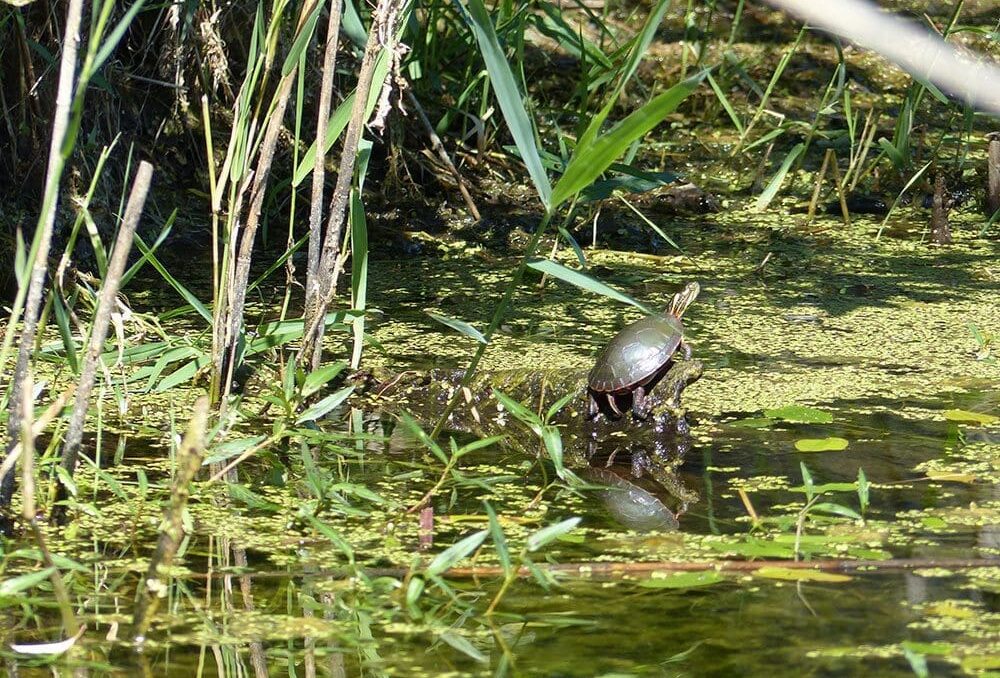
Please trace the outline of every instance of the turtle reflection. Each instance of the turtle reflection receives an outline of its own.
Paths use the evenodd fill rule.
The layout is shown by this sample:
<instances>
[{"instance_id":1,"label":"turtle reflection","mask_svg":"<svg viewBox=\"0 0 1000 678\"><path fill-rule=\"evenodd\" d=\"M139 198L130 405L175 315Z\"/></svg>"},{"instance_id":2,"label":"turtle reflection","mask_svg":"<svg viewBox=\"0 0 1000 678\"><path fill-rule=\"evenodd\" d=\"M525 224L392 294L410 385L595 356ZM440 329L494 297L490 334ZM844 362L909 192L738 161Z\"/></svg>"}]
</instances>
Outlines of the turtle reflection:
<instances>
[{"instance_id":1,"label":"turtle reflection","mask_svg":"<svg viewBox=\"0 0 1000 678\"><path fill-rule=\"evenodd\" d=\"M644 532L656 530L673 530L679 528L679 519L687 510L688 506L698 501L700 495L686 486L677 472L690 445L690 437L683 435L658 439L652 449L633 444L615 446L603 445L592 439L588 458L589 466L580 469L579 474L588 481L606 488L594 492L616 522L629 529Z\"/></svg>"}]
</instances>

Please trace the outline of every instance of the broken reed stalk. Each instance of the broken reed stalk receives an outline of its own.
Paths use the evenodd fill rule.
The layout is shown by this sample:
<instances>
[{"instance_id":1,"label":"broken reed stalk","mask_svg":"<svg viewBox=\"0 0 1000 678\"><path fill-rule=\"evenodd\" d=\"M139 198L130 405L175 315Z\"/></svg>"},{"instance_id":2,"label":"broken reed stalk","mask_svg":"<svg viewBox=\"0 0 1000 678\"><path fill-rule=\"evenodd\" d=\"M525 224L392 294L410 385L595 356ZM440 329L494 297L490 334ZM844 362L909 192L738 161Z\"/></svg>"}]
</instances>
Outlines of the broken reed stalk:
<instances>
[{"instance_id":1,"label":"broken reed stalk","mask_svg":"<svg viewBox=\"0 0 1000 678\"><path fill-rule=\"evenodd\" d=\"M987 197L987 217L1000 210L1000 132L992 132L987 137L988 142Z\"/></svg>"},{"instance_id":2,"label":"broken reed stalk","mask_svg":"<svg viewBox=\"0 0 1000 678\"><path fill-rule=\"evenodd\" d=\"M943 175L940 171L936 173L932 207L931 236L933 242L940 245L951 244L952 238L947 215L948 211L946 203L946 190Z\"/></svg>"},{"instance_id":3,"label":"broken reed stalk","mask_svg":"<svg viewBox=\"0 0 1000 678\"><path fill-rule=\"evenodd\" d=\"M48 267L48 256L54 228L59 187L66 160L63 149L69 127L83 7L83 0L70 0L67 7L66 24L62 45L62 53L43 201L29 258L31 262L31 272L29 285L20 285L4 335L3 345L0 349L0 374L7 373L7 354L12 344L18 317L23 305L23 322L20 333L17 360L10 384L10 410L8 420L8 456L17 444L21 425L20 402L22 389L32 355L41 307L43 286ZM8 507L13 495L15 478L12 468L0 481L0 507Z\"/></svg>"},{"instance_id":4,"label":"broken reed stalk","mask_svg":"<svg viewBox=\"0 0 1000 678\"><path fill-rule=\"evenodd\" d=\"M172 564L183 537L183 517L190 493L189 486L201 465L205 447L209 399L203 395L196 401L191 419L176 456L176 474L171 489L169 506L165 510L157 547L138 591L139 598L133 620L133 638L138 643L142 643L161 599L166 596L166 573L160 574L160 568L168 569Z\"/></svg>"},{"instance_id":5,"label":"broken reed stalk","mask_svg":"<svg viewBox=\"0 0 1000 678\"><path fill-rule=\"evenodd\" d=\"M33 422L33 392L30 366L24 380L21 402L11 405L21 410L21 420L22 428L20 438L22 454L22 515L26 524L30 526L35 541L41 554L44 565L52 571L50 578L54 594L58 603L65 632L68 637L78 636L80 630L67 589L59 571L52 559L38 521L35 500L34 465L36 427Z\"/></svg>"},{"instance_id":6,"label":"broken reed stalk","mask_svg":"<svg viewBox=\"0 0 1000 678\"><path fill-rule=\"evenodd\" d=\"M836 155L832 148L827 150L832 160L831 167L836 184L838 198L845 226L850 226L851 222L850 215L846 199L847 195L844 188L844 183L839 168Z\"/></svg>"},{"instance_id":7,"label":"broken reed stalk","mask_svg":"<svg viewBox=\"0 0 1000 678\"><path fill-rule=\"evenodd\" d=\"M227 398L231 389L238 340L242 325L254 242L259 225L263 202L278 140L283 124L284 116L298 69L295 65L280 81L267 117L267 125L257 158L257 164L253 176L246 224L239 235L236 256L228 258L227 279L231 281L225 304L221 350L213 351L217 361L215 365L217 378L212 383L217 386L221 412L225 411ZM316 4L314 0L306 3L301 7L296 34L296 40L308 25L308 18ZM238 199L237 215L242 211L242 200ZM244 195L245 185L241 187L240 196Z\"/></svg>"},{"instance_id":8,"label":"broken reed stalk","mask_svg":"<svg viewBox=\"0 0 1000 678\"><path fill-rule=\"evenodd\" d=\"M815 216L817 202L821 191L823 180L826 174L832 149L827 149L822 162L821 167L817 175L816 181L809 205L807 215L806 224L810 224L813 220Z\"/></svg>"},{"instance_id":9,"label":"broken reed stalk","mask_svg":"<svg viewBox=\"0 0 1000 678\"><path fill-rule=\"evenodd\" d=\"M463 177L454 164L420 103L410 88L406 92L407 97L417 114L418 119L425 130L430 140L432 149L441 161L448 169L457 184L464 201L472 217L477 221L481 221L481 215L468 189Z\"/></svg>"},{"instance_id":10,"label":"broken reed stalk","mask_svg":"<svg viewBox=\"0 0 1000 678\"><path fill-rule=\"evenodd\" d=\"M149 162L143 160L139 165L130 193L122 221L101 288L97 307L77 386L73 410L68 423L61 453L61 465L71 479L74 475L90 400L96 377L100 357L103 351L111 316L117 305L117 297L135 232L142 215L151 184L153 168ZM54 509L54 516L65 514L65 508L57 505ZM59 496L64 496L64 488L60 489Z\"/></svg>"},{"instance_id":11,"label":"broken reed stalk","mask_svg":"<svg viewBox=\"0 0 1000 678\"><path fill-rule=\"evenodd\" d=\"M317 115L317 123L315 141L315 155L312 180L309 222L309 232L305 307L309 308L316 302L312 296L318 291L317 282L322 241L322 226L327 132L332 104L332 94L343 2L339 0L334 0L330 12L321 75L321 87Z\"/></svg>"},{"instance_id":12,"label":"broken reed stalk","mask_svg":"<svg viewBox=\"0 0 1000 678\"><path fill-rule=\"evenodd\" d=\"M353 181L359 143L366 119L367 104L373 84L376 58L381 49L394 50L399 15L404 3L400 0L380 0L374 13L360 70L352 110L343 145L336 183L328 212L326 232L322 247L314 288L306 291L307 298L314 302L305 308L301 359L309 362L313 369L318 368L322 355L322 342L325 330L324 320L327 308L335 295L341 260L339 256L347 206Z\"/></svg>"}]
</instances>

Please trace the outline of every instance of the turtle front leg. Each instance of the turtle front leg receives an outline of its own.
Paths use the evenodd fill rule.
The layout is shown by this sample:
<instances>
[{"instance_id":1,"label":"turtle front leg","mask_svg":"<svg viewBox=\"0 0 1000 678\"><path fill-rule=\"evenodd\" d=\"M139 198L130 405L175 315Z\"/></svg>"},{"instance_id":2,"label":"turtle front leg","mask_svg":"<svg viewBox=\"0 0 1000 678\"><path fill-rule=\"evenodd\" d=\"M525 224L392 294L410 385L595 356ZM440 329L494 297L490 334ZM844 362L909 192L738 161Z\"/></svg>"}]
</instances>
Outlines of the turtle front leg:
<instances>
[{"instance_id":1,"label":"turtle front leg","mask_svg":"<svg viewBox=\"0 0 1000 678\"><path fill-rule=\"evenodd\" d=\"M646 394L646 390L644 386L640 385L635 388L632 395L633 397L632 409L633 415L636 419L643 420L647 418L649 413L644 408Z\"/></svg>"},{"instance_id":2,"label":"turtle front leg","mask_svg":"<svg viewBox=\"0 0 1000 678\"><path fill-rule=\"evenodd\" d=\"M689 343L682 340L680 344L680 348L686 360L690 360L692 357L692 349Z\"/></svg>"},{"instance_id":3,"label":"turtle front leg","mask_svg":"<svg viewBox=\"0 0 1000 678\"><path fill-rule=\"evenodd\" d=\"M599 412L599 407L596 399L593 393L588 392L588 420L594 420L597 416Z\"/></svg>"}]
</instances>

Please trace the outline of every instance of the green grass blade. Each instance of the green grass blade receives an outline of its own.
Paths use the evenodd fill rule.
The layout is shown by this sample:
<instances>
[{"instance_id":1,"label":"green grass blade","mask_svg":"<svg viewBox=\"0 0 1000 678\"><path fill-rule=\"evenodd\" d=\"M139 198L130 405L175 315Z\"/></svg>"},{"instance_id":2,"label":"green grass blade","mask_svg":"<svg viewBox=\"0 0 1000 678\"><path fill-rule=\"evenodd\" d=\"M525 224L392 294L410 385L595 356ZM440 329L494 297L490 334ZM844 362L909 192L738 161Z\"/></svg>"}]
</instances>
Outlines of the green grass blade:
<instances>
[{"instance_id":1,"label":"green grass blade","mask_svg":"<svg viewBox=\"0 0 1000 678\"><path fill-rule=\"evenodd\" d=\"M571 269L551 260L543 259L529 262L528 266L538 271L574 285L580 288L633 306L648 314L654 313L646 305L582 272Z\"/></svg>"},{"instance_id":2,"label":"green grass blade","mask_svg":"<svg viewBox=\"0 0 1000 678\"><path fill-rule=\"evenodd\" d=\"M356 92L351 92L335 110L331 116L327 126L324 154L328 152L346 128L349 121ZM315 162L316 147L314 142L302 157L295 171L292 183L294 187L299 186L303 180L309 176L314 168ZM390 62L384 50L378 55L372 82L383 82L390 66ZM370 118L381 94L381 88L373 87L366 105L365 119Z\"/></svg>"},{"instance_id":3,"label":"green grass blade","mask_svg":"<svg viewBox=\"0 0 1000 678\"><path fill-rule=\"evenodd\" d=\"M437 555L428 566L426 571L428 576L439 576L476 550L485 540L488 534L488 530L481 530L466 537Z\"/></svg>"},{"instance_id":4,"label":"green grass blade","mask_svg":"<svg viewBox=\"0 0 1000 678\"><path fill-rule=\"evenodd\" d=\"M213 321L212 314L196 296L181 283L171 275L163 265L146 245L140 236L136 233L135 238L135 242L144 256L148 255L149 261L165 281L173 287L183 299L193 307L206 321L210 326Z\"/></svg>"},{"instance_id":5,"label":"green grass blade","mask_svg":"<svg viewBox=\"0 0 1000 678\"><path fill-rule=\"evenodd\" d=\"M285 58L282 69L282 77L287 76L290 72L297 67L301 55L311 42L321 10L325 7L325 3L317 3L308 17L302 29L296 36L291 48Z\"/></svg>"},{"instance_id":6,"label":"green grass blade","mask_svg":"<svg viewBox=\"0 0 1000 678\"><path fill-rule=\"evenodd\" d=\"M736 129L742 137L744 133L744 127L731 102L710 73L707 76L708 82L721 104L733 123Z\"/></svg>"},{"instance_id":7,"label":"green grass blade","mask_svg":"<svg viewBox=\"0 0 1000 678\"><path fill-rule=\"evenodd\" d=\"M63 345L68 364L74 374L79 374L79 365L76 348L76 343L73 337L69 315L69 311L66 307L58 289L55 289L52 294L53 310L57 326Z\"/></svg>"},{"instance_id":8,"label":"green grass blade","mask_svg":"<svg viewBox=\"0 0 1000 678\"><path fill-rule=\"evenodd\" d=\"M625 86L639 65L661 24L663 16L670 5L670 0L660 0L650 14L640 33L636 36L626 62L617 74L617 86L602 109L591 119L578 141L578 146L590 146L593 142L620 96Z\"/></svg>"},{"instance_id":9,"label":"green grass blade","mask_svg":"<svg viewBox=\"0 0 1000 678\"><path fill-rule=\"evenodd\" d=\"M757 200L755 206L755 211L761 211L765 210L776 195L780 189L788 172L792 165L805 148L805 143L798 143L787 155L779 168Z\"/></svg>"},{"instance_id":10,"label":"green grass blade","mask_svg":"<svg viewBox=\"0 0 1000 678\"><path fill-rule=\"evenodd\" d=\"M145 0L139 0L130 7L123 17L100 46L93 63L90 68L90 73L94 73L98 70L114 51L120 41L136 16L145 4Z\"/></svg>"},{"instance_id":11,"label":"green grass blade","mask_svg":"<svg viewBox=\"0 0 1000 678\"><path fill-rule=\"evenodd\" d=\"M692 92L697 88L708 72L704 71L679 83L654 98L621 121L607 133L586 146L578 146L565 172L552 191L551 204L555 208L591 184L599 176L638 139L654 128Z\"/></svg>"},{"instance_id":12,"label":"green grass blade","mask_svg":"<svg viewBox=\"0 0 1000 678\"><path fill-rule=\"evenodd\" d=\"M489 518L489 530L498 558L506 576L510 576L513 572L513 565L506 539L495 511L489 503L484 501L485 509Z\"/></svg>"},{"instance_id":13,"label":"green grass blade","mask_svg":"<svg viewBox=\"0 0 1000 678\"><path fill-rule=\"evenodd\" d=\"M446 326L457 331L466 336L474 339L478 342L484 344L488 343L486 337L477 329L464 321L428 311L425 311L429 317Z\"/></svg>"},{"instance_id":14,"label":"green grass blade","mask_svg":"<svg viewBox=\"0 0 1000 678\"><path fill-rule=\"evenodd\" d=\"M548 210L551 204L552 188L540 158L533 124L526 111L520 91L482 0L469 0L468 5L472 29L479 45L502 113L544 207Z\"/></svg>"}]
</instances>

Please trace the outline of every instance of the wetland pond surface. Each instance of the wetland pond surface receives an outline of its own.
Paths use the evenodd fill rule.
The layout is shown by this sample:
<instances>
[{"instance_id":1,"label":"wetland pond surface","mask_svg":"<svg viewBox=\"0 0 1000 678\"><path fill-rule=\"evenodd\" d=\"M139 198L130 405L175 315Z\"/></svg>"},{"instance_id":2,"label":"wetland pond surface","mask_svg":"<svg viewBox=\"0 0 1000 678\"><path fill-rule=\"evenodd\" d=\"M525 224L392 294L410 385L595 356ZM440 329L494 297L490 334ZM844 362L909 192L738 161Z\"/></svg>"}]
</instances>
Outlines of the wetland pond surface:
<instances>
[{"instance_id":1,"label":"wetland pond surface","mask_svg":"<svg viewBox=\"0 0 1000 678\"><path fill-rule=\"evenodd\" d=\"M705 226L673 233L688 252L639 258L605 249L589 253L594 274L659 307L689 278L705 289L684 320L705 374L683 394L694 432L689 440L671 436L652 447L620 436L593 441L578 423L557 426L566 474L527 427L510 416L474 431L460 411L439 455L398 417L406 409L428 430L441 402L418 387L391 398L360 400L241 464L238 485L196 482L189 508L192 530L173 569L172 585L140 653L118 632L129 624L136 584L148 562L171 464L160 446L170 402L159 412L135 412L117 434L102 440L102 469L85 468L78 478L81 511L57 549L81 565L68 573L87 632L63 662L90 675L442 676L449 675L629 676L986 675L1000 673L1000 427L995 364L969 329L997 330L995 244L960 230L955 247L928 254L910 239L873 239L862 219L851 230L835 225L803 233L748 221L724 240ZM368 328L385 351L369 356L382 373L463 366L475 345L428 320L426 309L465 319L483 318L504 278L461 262L415 260L374 265L368 299L387 319ZM535 278L525 290L482 367L486 385L513 369L586 370L599 346L636 314L551 282L540 292ZM60 625L55 609L36 602L9 630L10 642L51 642ZM23 676L51 674L42 662L6 649L8 667ZM449 546L474 538L464 558L445 562ZM231 442L207 453L230 459L247 447ZM476 441L499 431L506 437L478 450ZM775 252L763 276L754 273L767 252ZM527 576L504 578L506 561ZM563 394L547 393L540 397L546 407ZM412 510L430 493L429 510Z\"/></svg>"}]
</instances>

